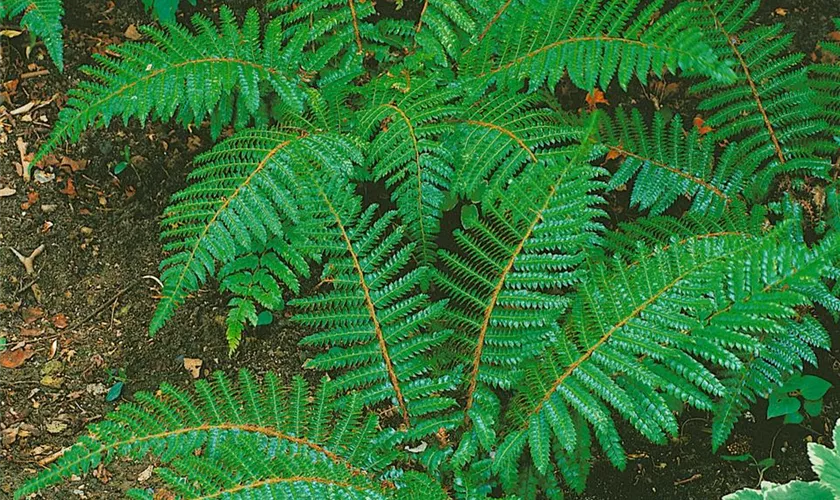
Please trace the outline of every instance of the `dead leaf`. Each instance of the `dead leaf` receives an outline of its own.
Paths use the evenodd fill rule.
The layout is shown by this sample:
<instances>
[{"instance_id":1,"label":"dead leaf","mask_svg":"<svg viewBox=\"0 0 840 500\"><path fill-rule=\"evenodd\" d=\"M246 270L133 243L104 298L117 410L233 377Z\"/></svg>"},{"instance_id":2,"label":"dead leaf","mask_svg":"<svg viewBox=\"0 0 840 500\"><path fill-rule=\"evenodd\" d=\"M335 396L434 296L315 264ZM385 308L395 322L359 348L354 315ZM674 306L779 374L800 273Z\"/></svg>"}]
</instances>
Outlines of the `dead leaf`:
<instances>
[{"instance_id":1,"label":"dead leaf","mask_svg":"<svg viewBox=\"0 0 840 500\"><path fill-rule=\"evenodd\" d=\"M68 321L66 315L62 313L60 313L53 316L50 320L55 327L59 329L63 329L67 327Z\"/></svg>"},{"instance_id":2,"label":"dead leaf","mask_svg":"<svg viewBox=\"0 0 840 500\"><path fill-rule=\"evenodd\" d=\"M21 204L21 210L27 210L39 200L39 196L38 192L34 191L29 191L27 194L27 201Z\"/></svg>"},{"instance_id":3,"label":"dead leaf","mask_svg":"<svg viewBox=\"0 0 840 500\"><path fill-rule=\"evenodd\" d=\"M620 157L621 153L616 149L610 149L606 156L606 160L608 161L616 159Z\"/></svg>"},{"instance_id":4,"label":"dead leaf","mask_svg":"<svg viewBox=\"0 0 840 500\"><path fill-rule=\"evenodd\" d=\"M142 35L134 24L129 25L124 34L128 39L136 41L142 39Z\"/></svg>"},{"instance_id":5,"label":"dead leaf","mask_svg":"<svg viewBox=\"0 0 840 500\"><path fill-rule=\"evenodd\" d=\"M714 131L711 127L705 125L704 119L698 115L693 120L693 124L695 128L697 128L701 136Z\"/></svg>"},{"instance_id":6,"label":"dead leaf","mask_svg":"<svg viewBox=\"0 0 840 500\"><path fill-rule=\"evenodd\" d=\"M46 423L46 429L49 433L54 434L58 434L62 432L68 428L68 426L66 423L56 420Z\"/></svg>"},{"instance_id":7,"label":"dead leaf","mask_svg":"<svg viewBox=\"0 0 840 500\"><path fill-rule=\"evenodd\" d=\"M184 367L191 375L195 379L199 378L200 374L201 367L203 363L202 359L192 358L184 358Z\"/></svg>"},{"instance_id":8,"label":"dead leaf","mask_svg":"<svg viewBox=\"0 0 840 500\"><path fill-rule=\"evenodd\" d=\"M69 167L71 172L76 172L80 171L85 170L88 162L88 160L74 160L66 156L61 157L60 166L63 167Z\"/></svg>"},{"instance_id":9,"label":"dead leaf","mask_svg":"<svg viewBox=\"0 0 840 500\"><path fill-rule=\"evenodd\" d=\"M71 198L76 198L77 192L72 178L68 178L67 181L66 187L59 190L61 193L66 195Z\"/></svg>"},{"instance_id":10,"label":"dead leaf","mask_svg":"<svg viewBox=\"0 0 840 500\"><path fill-rule=\"evenodd\" d=\"M23 313L23 317L24 323L28 325L36 321L44 316L44 313L42 309L38 307L30 307L28 308L24 308Z\"/></svg>"},{"instance_id":11,"label":"dead leaf","mask_svg":"<svg viewBox=\"0 0 840 500\"><path fill-rule=\"evenodd\" d=\"M20 328L20 335L24 337L35 337L39 336L43 333L40 329L34 328L27 328L24 327Z\"/></svg>"},{"instance_id":12,"label":"dead leaf","mask_svg":"<svg viewBox=\"0 0 840 500\"><path fill-rule=\"evenodd\" d=\"M781 8L777 8L774 12L775 14L783 17L787 15L789 11L787 10L789 9Z\"/></svg>"},{"instance_id":13,"label":"dead leaf","mask_svg":"<svg viewBox=\"0 0 840 500\"><path fill-rule=\"evenodd\" d=\"M141 483L150 479L154 470L154 466L150 465L139 474L136 481L141 482Z\"/></svg>"},{"instance_id":14,"label":"dead leaf","mask_svg":"<svg viewBox=\"0 0 840 500\"><path fill-rule=\"evenodd\" d=\"M5 197L12 196L16 194L16 190L12 188L8 187L2 187L4 188L0 188L0 197Z\"/></svg>"},{"instance_id":15,"label":"dead leaf","mask_svg":"<svg viewBox=\"0 0 840 500\"><path fill-rule=\"evenodd\" d=\"M21 349L3 351L0 355L0 366L12 369L20 366L28 359L34 355L34 351L28 345Z\"/></svg>"},{"instance_id":16,"label":"dead leaf","mask_svg":"<svg viewBox=\"0 0 840 500\"><path fill-rule=\"evenodd\" d=\"M833 31L829 33L828 32L827 38L833 41L840 41L840 31Z\"/></svg>"},{"instance_id":17,"label":"dead leaf","mask_svg":"<svg viewBox=\"0 0 840 500\"><path fill-rule=\"evenodd\" d=\"M600 89L594 89L593 91L587 94L585 99L587 106L590 110L594 110L598 104L610 105L604 94Z\"/></svg>"}]
</instances>

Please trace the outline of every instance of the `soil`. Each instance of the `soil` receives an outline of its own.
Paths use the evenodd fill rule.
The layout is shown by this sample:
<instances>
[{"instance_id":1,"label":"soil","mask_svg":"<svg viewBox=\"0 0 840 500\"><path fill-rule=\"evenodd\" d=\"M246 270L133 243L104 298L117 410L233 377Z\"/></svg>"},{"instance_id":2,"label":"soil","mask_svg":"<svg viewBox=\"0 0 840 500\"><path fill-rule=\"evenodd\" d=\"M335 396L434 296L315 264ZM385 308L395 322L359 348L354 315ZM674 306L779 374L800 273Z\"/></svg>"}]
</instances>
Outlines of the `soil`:
<instances>
[{"instance_id":1,"label":"soil","mask_svg":"<svg viewBox=\"0 0 840 500\"><path fill-rule=\"evenodd\" d=\"M109 44L123 42L129 26L149 21L139 2L65 1L66 72L59 74L38 44L27 59L24 36L2 40L1 76L8 94L4 112L0 112L0 184L17 190L16 195L0 198L0 331L11 347L23 342L35 353L17 369L0 368L0 498L11 497L9 492L40 469L39 463L73 442L89 423L100 419L122 401L130 401L137 390L153 390L164 381L187 387L193 380L183 365L183 358L202 359L201 377L217 369L231 373L245 366L260 374L271 370L289 377L302 371L302 365L313 353L296 345L304 333L281 319L247 337L232 357L228 356L223 324L226 300L211 284L192 296L163 331L151 339L146 332L160 289L154 278L161 255L158 220L171 194L183 187L192 157L212 144L205 130L186 131L166 125L113 124L110 128L86 134L83 140L58 151L55 180L25 184L16 173L15 162L20 162L19 139L31 153L46 136L68 89L82 77L78 67L91 61L91 52L103 52ZM665 498L714 499L738 488L757 485L760 471L749 463L725 461L711 453L708 414L686 413L680 416L681 434L670 446L651 446L629 428L622 430L630 458L626 471L617 471L597 455L584 499ZM760 402L753 410L756 419L742 419L731 438L732 454L751 453L758 460L772 456L777 463L763 474L765 480L813 479L805 451L807 440L830 440L830 430L840 413L839 345L830 352L821 354L819 369L811 370L837 387L828 393L824 413L796 427L762 419L766 409ZM796 49L811 55L820 39L833 30L830 18L840 16L840 5L834 0L766 1L756 19L759 23L784 22L796 35ZM144 467L100 469L92 476L43 493L43 498L118 498L125 489L138 486L136 479ZM42 244L46 249L35 261L35 275L29 275L7 246L27 254ZM122 370L126 381L120 399L108 403L102 391L115 383L112 375ZM42 372L50 359L62 361L54 387L42 386ZM202 11L212 16L219 2L204 0L180 14ZM55 98L51 104L13 115L7 112L31 102ZM130 167L116 177L111 170L129 148ZM649 93L638 87L630 92L633 99L650 102ZM49 74L23 79L20 74L47 68ZM230 2L238 8L262 3L256 0ZM38 298L29 285L34 281L40 293ZM576 95L575 107L583 106L583 99Z\"/></svg>"}]
</instances>

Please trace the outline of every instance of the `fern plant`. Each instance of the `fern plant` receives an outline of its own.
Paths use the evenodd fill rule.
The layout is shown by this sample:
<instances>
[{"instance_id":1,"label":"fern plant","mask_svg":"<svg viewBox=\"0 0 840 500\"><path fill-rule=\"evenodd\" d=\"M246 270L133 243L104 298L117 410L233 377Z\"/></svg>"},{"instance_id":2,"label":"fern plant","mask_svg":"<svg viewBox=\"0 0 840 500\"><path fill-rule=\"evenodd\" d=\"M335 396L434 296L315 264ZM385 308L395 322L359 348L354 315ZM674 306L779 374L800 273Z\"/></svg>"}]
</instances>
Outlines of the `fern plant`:
<instances>
[{"instance_id":1,"label":"fern plant","mask_svg":"<svg viewBox=\"0 0 840 500\"><path fill-rule=\"evenodd\" d=\"M162 461L160 488L131 494L143 499L169 491L182 498L457 497L561 498L566 490L583 490L594 456L602 455L620 469L626 464L622 435L630 428L657 444L678 432L678 419L667 402L674 399L711 414L713 450L725 443L741 413L792 375L808 368L832 339L814 313L819 307L840 316L837 215L830 213L815 236L806 230L803 211L785 189L795 179L824 187L840 122L834 111L839 88L831 61L805 68L781 26L745 28L758 2L693 0L665 10L665 1L432 0L398 6L393 16L367 0L272 1L266 4L267 19L221 7L217 22L197 15L192 27L143 28L150 42L124 44L85 70L93 78L76 89L35 161L91 128L136 118L209 126L211 135L226 137L196 158L186 187L174 195L163 217L162 296L149 331L160 333L181 304L213 279L230 297L227 336L233 352L263 315L282 309L309 332L301 341L322 351L306 364L333 377L310 398L297 379L291 393L280 393L273 375L260 390L246 373L236 390L223 378L198 385L199 402L165 385L158 400L144 394L98 426L55 466L18 490L24 496L121 454ZM689 129L678 114L565 110L555 91L560 83L587 91L621 89L663 75L684 79L709 127ZM828 189L828 206L837 206L836 190Z\"/></svg>"},{"instance_id":2,"label":"fern plant","mask_svg":"<svg viewBox=\"0 0 840 500\"><path fill-rule=\"evenodd\" d=\"M64 67L62 33L63 29L62 20L64 13L62 0L4 0L0 5L0 19L6 19L15 18L22 14L19 24L34 36L42 39L49 55L58 68L63 71Z\"/></svg>"}]
</instances>

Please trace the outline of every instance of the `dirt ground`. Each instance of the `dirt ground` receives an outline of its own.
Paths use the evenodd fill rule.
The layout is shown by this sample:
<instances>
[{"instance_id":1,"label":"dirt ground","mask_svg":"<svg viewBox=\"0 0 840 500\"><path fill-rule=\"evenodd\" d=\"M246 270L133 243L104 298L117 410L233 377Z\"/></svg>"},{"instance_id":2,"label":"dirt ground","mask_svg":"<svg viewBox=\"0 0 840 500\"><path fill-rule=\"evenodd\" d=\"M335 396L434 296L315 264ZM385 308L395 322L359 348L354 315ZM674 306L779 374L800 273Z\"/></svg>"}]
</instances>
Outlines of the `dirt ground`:
<instances>
[{"instance_id":1,"label":"dirt ground","mask_svg":"<svg viewBox=\"0 0 840 500\"><path fill-rule=\"evenodd\" d=\"M160 289L154 278L161 255L158 221L170 195L183 186L192 156L212 145L205 130L186 131L166 125L113 124L109 129L91 132L79 143L60 149L50 170L56 178L25 185L14 167L45 138L69 87L81 78L78 67L90 61L90 54L125 40L130 26L149 20L137 1L118 2L66 0L66 71L61 75L45 57L43 47L37 45L28 59L23 38L0 38L2 44L0 135L0 186L15 188L17 194L0 198L0 333L11 347L23 343L33 355L16 369L0 368L0 498L11 497L10 492L95 421L140 390L153 390L164 380L187 387L193 379L183 366L183 358L202 359L202 377L216 369L232 372L246 366L259 373L274 371L291 377L313 353L296 346L303 334L281 319L247 337L233 357L228 357L223 322L227 298L219 294L212 283L189 299L168 326L153 339L146 332ZM713 499L733 490L758 484L759 471L748 463L725 461L711 453L708 415L699 413L681 415L681 436L669 447L656 447L644 441L628 428L623 434L631 457L626 471L615 471L602 456L596 459L587 492L578 498L615 500L657 498ZM759 460L772 456L778 464L764 473L764 480L813 479L805 451L806 441L830 439L830 430L840 414L840 344L821 355L821 366L813 372L833 382L823 414L796 427L762 419L766 409L761 403L754 408L755 422L742 418L731 440L733 454L750 452ZM819 40L832 30L830 18L840 16L840 4L835 0L765 1L758 22L785 22L797 35L797 49L812 54ZM135 485L143 466L118 472L116 467L99 470L92 476L45 493L43 498L119 498L119 493ZM46 248L35 260L35 275L29 275L8 246L26 255L41 244ZM107 402L105 393L121 370L125 377L124 391L116 402ZM132 164L117 177L111 171L127 150ZM217 1L199 0L197 9L212 13ZM50 72L26 78L21 77L45 69ZM234 2L238 5L260 4L251 0ZM650 99L638 88L638 101Z\"/></svg>"}]
</instances>

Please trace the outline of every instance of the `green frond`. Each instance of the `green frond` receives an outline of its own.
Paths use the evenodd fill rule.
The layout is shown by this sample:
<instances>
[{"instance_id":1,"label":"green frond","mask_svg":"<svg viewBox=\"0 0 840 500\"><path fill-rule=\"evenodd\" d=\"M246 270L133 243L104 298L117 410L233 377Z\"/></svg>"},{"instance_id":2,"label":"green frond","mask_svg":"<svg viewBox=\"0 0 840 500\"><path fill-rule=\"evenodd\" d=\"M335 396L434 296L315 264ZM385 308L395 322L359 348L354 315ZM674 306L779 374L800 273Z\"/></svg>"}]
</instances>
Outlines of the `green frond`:
<instances>
[{"instance_id":1,"label":"green frond","mask_svg":"<svg viewBox=\"0 0 840 500\"><path fill-rule=\"evenodd\" d=\"M747 268L731 266L728 275L727 308L711 316L708 327L699 333L709 338L715 338L722 342L737 342L715 323L756 336L760 345L744 359L739 369L726 371L721 379L726 389L723 397L716 403L712 425L712 444L714 451L725 442L738 418L759 397L766 397L789 376L802 371L805 362L817 366L816 349L829 349L830 337L821 323L810 315L801 316L795 307L820 304L836 314L840 309L840 305L823 281L840 254L837 237L830 237L819 247L811 251L803 245L790 245L784 248L785 253L773 260L774 266L763 267L758 262Z\"/></svg>"},{"instance_id":2,"label":"green frond","mask_svg":"<svg viewBox=\"0 0 840 500\"><path fill-rule=\"evenodd\" d=\"M619 257L629 264L653 253L656 248L674 243L681 244L688 239L741 235L746 237L762 235L766 230L766 222L767 210L760 206L752 207L749 212L742 202L735 201L718 217L689 212L679 217L663 216L653 216L641 217L631 222L621 222L616 230L607 232L599 242L608 256Z\"/></svg>"},{"instance_id":3,"label":"green frond","mask_svg":"<svg viewBox=\"0 0 840 500\"><path fill-rule=\"evenodd\" d=\"M774 232L757 242L752 237L734 236L694 239L667 247L639 262L630 265L617 261L614 266L593 265L589 278L581 286L564 329L558 332L550 349L525 372L524 384L520 384L509 417L515 425L498 447L495 468L499 472L517 465L527 446L534 464L544 473L550 473L554 457L546 455L554 442L569 455L579 453L573 418L577 414L592 427L600 447L613 464L622 469L626 462L613 412L629 422L644 436L655 443L665 443L666 436L678 433L677 424L662 395L669 394L699 409L713 409L716 398L726 398L731 388L727 377L716 375L716 371L741 373L756 353L766 348L764 332L784 333L784 326L800 318L795 307L813 302L815 294L804 292L818 285L827 257L837 258L835 245L812 251L792 240L787 232ZM797 334L787 335L784 342L804 353L819 341L802 346ZM789 289L782 290L789 274L803 277ZM755 290L762 297L750 301Z\"/></svg>"},{"instance_id":4,"label":"green frond","mask_svg":"<svg viewBox=\"0 0 840 500\"><path fill-rule=\"evenodd\" d=\"M323 220L309 213L316 195L309 186L309 175L339 176L348 179L361 156L351 143L333 134L300 132L296 134L283 131L254 129L241 132L222 142L196 159L197 166L189 177L191 185L174 196L164 215L162 237L165 241L164 251L172 254L161 262L163 295L150 326L152 335L160 329L186 297L215 273L217 263L225 264L236 257L253 251L275 236L285 243L284 260L300 262L318 253L309 253L306 240L316 233Z\"/></svg>"},{"instance_id":5,"label":"green frond","mask_svg":"<svg viewBox=\"0 0 840 500\"><path fill-rule=\"evenodd\" d=\"M281 498L393 498L399 474L388 467L396 456L381 445L375 415L363 417L361 398L350 397L337 404L331 383L325 379L313 394L301 377L295 378L291 388L284 388L274 374L267 374L263 383L259 385L248 371L241 371L238 384L233 384L220 372L215 374L212 382L199 380L194 395L163 383L158 394L136 393L134 403L124 403L104 420L89 427L89 434L83 437L49 468L14 492L17 499L45 489L73 475L82 475L121 456L136 461L159 461L163 464L155 471L168 489L181 498L252 498L248 495L272 493ZM154 491L135 492L134 498L152 498Z\"/></svg>"},{"instance_id":6,"label":"green frond","mask_svg":"<svg viewBox=\"0 0 840 500\"><path fill-rule=\"evenodd\" d=\"M456 91L439 87L433 79L423 80L413 79L406 93L391 88L387 79L384 84L377 82L369 86L364 94L371 95L359 118L360 135L369 143L366 153L368 168L376 181L383 180L412 240L417 243L417 258L423 265L434 263L437 237L444 204L451 183L454 159L450 147L445 141L455 126L447 121L459 114L460 109L454 102L458 96Z\"/></svg>"},{"instance_id":7,"label":"green frond","mask_svg":"<svg viewBox=\"0 0 840 500\"><path fill-rule=\"evenodd\" d=\"M288 234L281 237L274 236L269 241L252 246L251 251L231 261L220 269L217 276L221 291L235 294L228 304L230 308L226 321L227 327L226 335L231 352L238 347L246 324L253 326L260 324L261 314L282 310L284 303L284 289L296 294L300 292L299 278L306 278L310 276L309 262L298 252L293 249L293 242L289 241ZM258 312L258 308L263 308L263 313Z\"/></svg>"},{"instance_id":8,"label":"green frond","mask_svg":"<svg viewBox=\"0 0 840 500\"><path fill-rule=\"evenodd\" d=\"M684 131L681 116L675 115L668 123L661 113L656 113L651 123L647 123L636 108L628 115L624 110L618 109L613 120L604 120L600 140L610 151L610 156L622 159L622 164L612 177L608 186L611 190L622 187L632 179L631 205L658 215L669 209L682 195L692 199L691 211L712 215L721 213L751 180L751 173L747 166L735 162L731 149L724 152L716 162L715 155L715 141L701 136L696 126L688 134Z\"/></svg>"},{"instance_id":9,"label":"green frond","mask_svg":"<svg viewBox=\"0 0 840 500\"><path fill-rule=\"evenodd\" d=\"M502 92L495 92L478 99L473 103L468 101L462 106L466 111L459 121L455 139L460 155L455 174L454 191L461 196L480 201L485 191L501 190L507 181L515 176L526 166L540 163L542 157L554 155L553 148L582 141L585 128L571 118L562 116L545 106L537 96Z\"/></svg>"},{"instance_id":10,"label":"green frond","mask_svg":"<svg viewBox=\"0 0 840 500\"><path fill-rule=\"evenodd\" d=\"M811 86L815 89L816 93L814 97L815 103L822 111L831 128L832 133L835 137L835 141L840 141L837 137L840 137L840 43L824 41L819 46L824 63L809 66ZM840 31L840 17L833 20L836 28ZM840 142L834 142L832 150L838 149Z\"/></svg>"},{"instance_id":11,"label":"green frond","mask_svg":"<svg viewBox=\"0 0 840 500\"><path fill-rule=\"evenodd\" d=\"M562 293L581 279L578 268L585 258L586 250L596 242L601 226L596 220L602 213L596 206L603 201L594 193L602 186L596 179L603 171L589 164L593 145L586 139L562 158L558 156L529 166L510 183L499 199L496 192L488 192L479 216L476 207L466 207L462 217L465 230L454 232L459 253L442 251L440 257L443 270L436 274L436 282L452 301L446 321L460 335L453 337L455 350L463 356L456 362L467 370L465 418L472 423L476 443L462 444L465 458L477 452L476 444L488 451L494 446L499 403L490 388L512 389L518 384L518 371L524 362L541 354L554 339L555 326L569 302ZM585 137L591 137L595 132L594 120Z\"/></svg>"},{"instance_id":12,"label":"green frond","mask_svg":"<svg viewBox=\"0 0 840 500\"><path fill-rule=\"evenodd\" d=\"M444 342L451 332L431 328L446 305L446 301L432 302L426 294L419 292L427 280L427 268L411 268L410 263L414 244L406 242L403 228L395 224L396 213L388 212L373 220L377 208L374 204L355 220L337 220L336 231L345 248L326 261L322 281L329 289L314 296L295 299L289 304L299 311L292 320L320 331L303 339L304 344L329 347L328 351L318 355L308 364L312 367L328 370L347 370L336 377L335 386L340 391L358 391L366 406L388 401L395 406L406 428L418 422L412 418L445 410L454 404L454 400L440 395L454 388L455 382L448 376L432 378L427 353Z\"/></svg>"},{"instance_id":13,"label":"green frond","mask_svg":"<svg viewBox=\"0 0 840 500\"><path fill-rule=\"evenodd\" d=\"M666 70L672 73L681 70L694 74L703 74L720 81L732 81L733 75L729 66L717 59L681 6L661 14L662 1L654 1L641 8L639 0L602 0L586 2L573 2L542 0L513 0L481 40L468 50L460 61L463 76L477 78L485 85L495 82L498 86L518 88L527 80L529 89L533 90L545 85L552 89L567 72L573 84L585 90L606 89L614 78L625 89L634 74L644 85L650 72L661 77Z\"/></svg>"},{"instance_id":14,"label":"green frond","mask_svg":"<svg viewBox=\"0 0 840 500\"><path fill-rule=\"evenodd\" d=\"M759 5L758 0L731 0L715 1L704 0L687 4L692 14L688 16L706 34L704 38L720 59L735 59L735 79L727 82L713 79L692 86L691 91L705 96L697 109L710 113L705 119L705 125L712 128L711 139L718 142L739 141L738 162L741 169L758 174L751 184L750 194L754 198L763 196L776 176L785 173L800 172L805 175L826 177L829 162L813 155L814 142L825 133L827 127L808 79L808 69L801 65L804 55L788 52L794 35L783 33L783 25L765 26L746 29L746 24Z\"/></svg>"},{"instance_id":15,"label":"green frond","mask_svg":"<svg viewBox=\"0 0 840 500\"><path fill-rule=\"evenodd\" d=\"M63 29L62 20L64 13L62 0L4 0L4 3L0 3L0 19L13 18L23 13L20 25L42 40L52 60L62 72L64 68L62 33Z\"/></svg>"},{"instance_id":16,"label":"green frond","mask_svg":"<svg viewBox=\"0 0 840 500\"><path fill-rule=\"evenodd\" d=\"M414 27L414 42L434 60L437 65L443 66L447 65L449 59L458 60L461 54L469 45L471 37L475 36L482 20L492 15L496 3L489 0L424 0L423 6L420 17Z\"/></svg>"},{"instance_id":17,"label":"green frond","mask_svg":"<svg viewBox=\"0 0 840 500\"><path fill-rule=\"evenodd\" d=\"M179 25L169 25L163 30L151 27L138 28L151 42L131 42L112 47L115 56L93 56L98 65L81 68L92 79L83 81L68 93L69 98L48 140L44 142L33 160L33 164L64 142L78 139L87 128L107 126L117 116L125 122L135 117L142 122L149 118L166 121L174 117L182 124L199 124L206 118L210 119L213 134L218 135L222 127L232 122L242 128L252 121L267 125L267 109L261 96L275 92L284 106L300 112L305 98L295 76L297 69L297 46L284 44L278 23L270 22L263 35L257 11L249 10L240 28L231 9L223 6L220 10L220 23L217 28L205 16L197 15L193 17L194 33Z\"/></svg>"},{"instance_id":18,"label":"green frond","mask_svg":"<svg viewBox=\"0 0 840 500\"><path fill-rule=\"evenodd\" d=\"M372 52L379 61L389 60L387 38L372 21L376 13L374 2L367 0L314 0L300 3L294 0L270 0L267 4L267 9L278 23L284 27L284 38L302 37L299 49L303 52L300 65L305 72L318 72L336 65L361 64L362 58L366 51Z\"/></svg>"}]
</instances>

